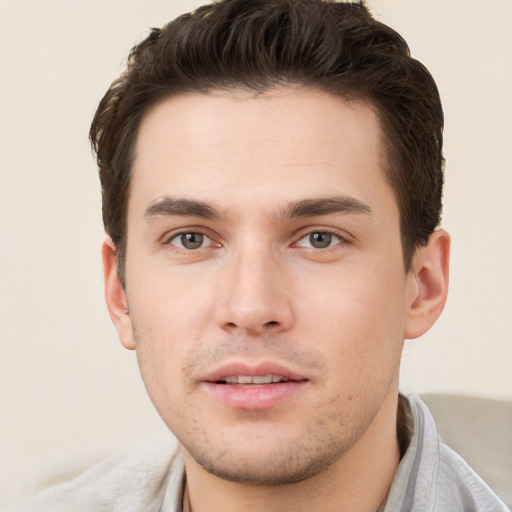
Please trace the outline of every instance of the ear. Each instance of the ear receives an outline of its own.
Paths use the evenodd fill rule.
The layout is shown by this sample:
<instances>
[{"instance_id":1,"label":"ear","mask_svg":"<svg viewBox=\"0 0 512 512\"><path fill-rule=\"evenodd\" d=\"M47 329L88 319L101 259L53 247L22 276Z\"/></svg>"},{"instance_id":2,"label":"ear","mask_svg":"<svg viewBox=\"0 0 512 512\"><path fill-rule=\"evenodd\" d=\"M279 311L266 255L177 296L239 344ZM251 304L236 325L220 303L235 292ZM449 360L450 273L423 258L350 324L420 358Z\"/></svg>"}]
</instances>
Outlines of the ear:
<instances>
[{"instance_id":1,"label":"ear","mask_svg":"<svg viewBox=\"0 0 512 512\"><path fill-rule=\"evenodd\" d=\"M105 297L110 316L118 333L121 342L124 347L131 350L135 349L135 346L131 321L129 314L127 300L125 292L117 273L115 245L108 235L102 245L102 255L104 275L105 291Z\"/></svg>"},{"instance_id":2,"label":"ear","mask_svg":"<svg viewBox=\"0 0 512 512\"><path fill-rule=\"evenodd\" d=\"M414 339L424 334L429 330L439 317L444 308L447 297L449 278L449 266L450 238L447 232L442 229L438 229L431 235L427 244L418 248L414 257L412 268L409 275L409 286L408 309L405 324L404 337L408 339Z\"/></svg>"}]
</instances>

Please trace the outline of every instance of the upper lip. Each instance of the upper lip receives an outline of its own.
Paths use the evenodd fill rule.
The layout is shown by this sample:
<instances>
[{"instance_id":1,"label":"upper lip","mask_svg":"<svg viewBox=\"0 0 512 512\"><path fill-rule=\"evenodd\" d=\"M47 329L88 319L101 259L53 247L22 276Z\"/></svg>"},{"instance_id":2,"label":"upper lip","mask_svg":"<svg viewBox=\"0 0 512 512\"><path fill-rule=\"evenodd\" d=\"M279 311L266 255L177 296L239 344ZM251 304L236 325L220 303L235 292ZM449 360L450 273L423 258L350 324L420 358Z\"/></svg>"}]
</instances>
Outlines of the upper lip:
<instances>
[{"instance_id":1,"label":"upper lip","mask_svg":"<svg viewBox=\"0 0 512 512\"><path fill-rule=\"evenodd\" d=\"M305 376L293 371L281 364L274 362L267 361L254 364L250 364L246 362L232 362L223 364L205 375L201 380L208 382L217 382L226 377L235 376L249 376L249 377L270 375L279 376L291 381L303 381L309 379Z\"/></svg>"}]
</instances>

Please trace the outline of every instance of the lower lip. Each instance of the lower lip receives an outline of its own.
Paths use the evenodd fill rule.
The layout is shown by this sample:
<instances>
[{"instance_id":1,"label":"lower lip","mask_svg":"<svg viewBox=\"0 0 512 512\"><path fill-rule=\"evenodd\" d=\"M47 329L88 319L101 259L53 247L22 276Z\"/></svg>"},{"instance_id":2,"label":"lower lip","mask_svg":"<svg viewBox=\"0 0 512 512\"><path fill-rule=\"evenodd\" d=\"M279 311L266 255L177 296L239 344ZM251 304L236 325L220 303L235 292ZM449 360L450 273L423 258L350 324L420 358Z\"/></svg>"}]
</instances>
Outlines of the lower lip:
<instances>
[{"instance_id":1,"label":"lower lip","mask_svg":"<svg viewBox=\"0 0 512 512\"><path fill-rule=\"evenodd\" d=\"M304 388L308 381L291 381L264 385L238 385L220 384L209 382L204 383L206 390L223 404L233 408L252 410L257 410L271 408L276 406L282 403Z\"/></svg>"}]
</instances>

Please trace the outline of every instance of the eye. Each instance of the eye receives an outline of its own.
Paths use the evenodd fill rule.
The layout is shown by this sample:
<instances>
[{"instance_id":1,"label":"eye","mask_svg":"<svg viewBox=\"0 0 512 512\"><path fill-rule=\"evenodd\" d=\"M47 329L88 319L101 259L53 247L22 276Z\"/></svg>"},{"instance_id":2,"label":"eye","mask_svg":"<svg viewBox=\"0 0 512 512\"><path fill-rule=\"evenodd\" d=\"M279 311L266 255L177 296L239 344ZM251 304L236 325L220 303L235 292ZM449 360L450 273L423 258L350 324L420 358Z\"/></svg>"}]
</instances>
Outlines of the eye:
<instances>
[{"instance_id":1,"label":"eye","mask_svg":"<svg viewBox=\"0 0 512 512\"><path fill-rule=\"evenodd\" d=\"M210 245L212 241L209 237L202 233L198 232L183 232L175 235L169 241L170 244L181 249L190 250L196 250Z\"/></svg>"},{"instance_id":2,"label":"eye","mask_svg":"<svg viewBox=\"0 0 512 512\"><path fill-rule=\"evenodd\" d=\"M316 231L308 234L304 236L297 242L297 246L302 247L318 249L323 249L331 247L338 244L344 240L342 238L332 233L323 231Z\"/></svg>"}]
</instances>

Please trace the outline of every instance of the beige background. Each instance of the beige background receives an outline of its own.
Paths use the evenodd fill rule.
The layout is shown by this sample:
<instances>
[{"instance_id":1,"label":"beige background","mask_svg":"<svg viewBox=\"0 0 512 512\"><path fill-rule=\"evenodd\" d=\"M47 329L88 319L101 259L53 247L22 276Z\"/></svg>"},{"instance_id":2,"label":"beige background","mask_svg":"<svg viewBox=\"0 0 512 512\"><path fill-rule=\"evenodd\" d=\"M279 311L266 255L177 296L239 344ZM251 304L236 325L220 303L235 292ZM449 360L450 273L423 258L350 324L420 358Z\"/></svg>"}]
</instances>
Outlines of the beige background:
<instances>
[{"instance_id":1,"label":"beige background","mask_svg":"<svg viewBox=\"0 0 512 512\"><path fill-rule=\"evenodd\" d=\"M122 350L108 317L102 295L100 193L95 167L87 142L87 130L98 100L121 68L129 48L144 35L147 27L161 25L179 13L199 5L200 1L141 0L0 0L0 504L29 485L33 474L48 468L65 467L68 460L85 461L127 448L143 438L166 433L144 392L133 354ZM447 194L444 225L453 235L451 293L444 316L427 336L406 346L402 372L402 389L412 392L439 391L512 399L512 319L512 149L512 0L375 0L368 2L377 16L399 30L436 78L444 100L446 115Z\"/></svg>"}]
</instances>

